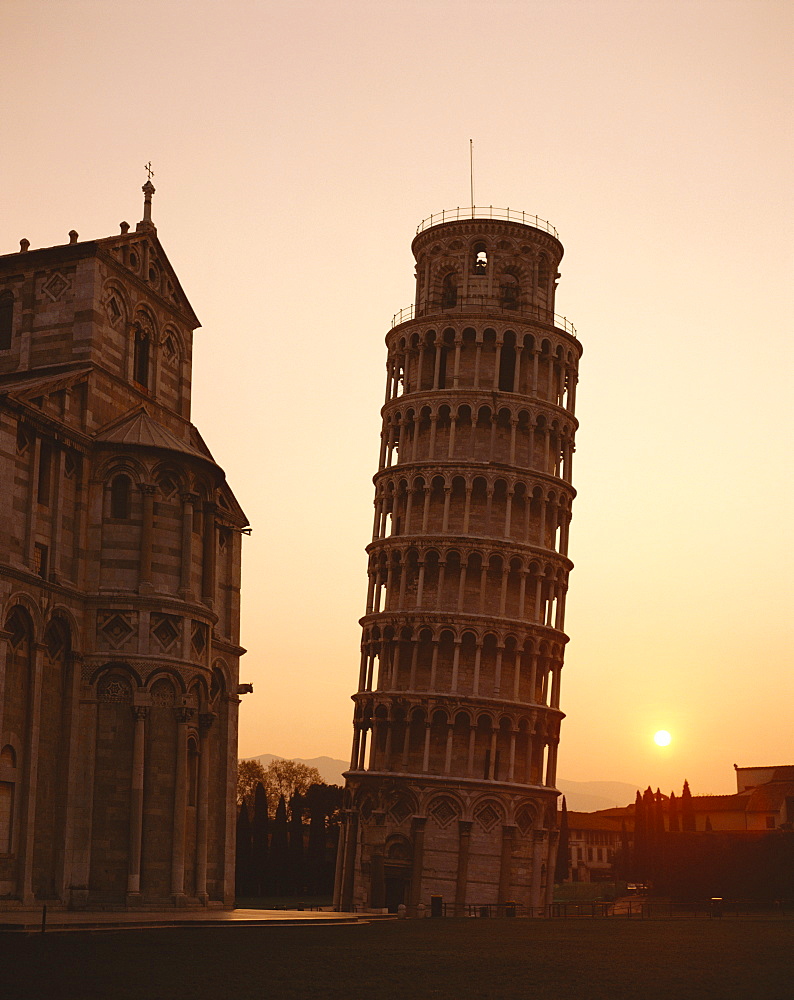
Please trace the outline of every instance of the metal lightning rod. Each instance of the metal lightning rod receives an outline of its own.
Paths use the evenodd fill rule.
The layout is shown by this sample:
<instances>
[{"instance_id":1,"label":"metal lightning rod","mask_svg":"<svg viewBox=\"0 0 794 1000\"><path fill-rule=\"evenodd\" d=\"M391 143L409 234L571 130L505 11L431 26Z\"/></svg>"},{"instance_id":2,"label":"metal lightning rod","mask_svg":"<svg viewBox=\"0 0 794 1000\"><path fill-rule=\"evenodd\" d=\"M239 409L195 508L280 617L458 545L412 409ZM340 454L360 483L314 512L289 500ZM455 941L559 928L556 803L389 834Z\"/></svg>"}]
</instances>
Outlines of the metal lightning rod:
<instances>
[{"instance_id":1,"label":"metal lightning rod","mask_svg":"<svg viewBox=\"0 0 794 1000\"><path fill-rule=\"evenodd\" d=\"M473 139L470 139L470 193L471 203L472 219L474 216L474 195L473 172Z\"/></svg>"}]
</instances>

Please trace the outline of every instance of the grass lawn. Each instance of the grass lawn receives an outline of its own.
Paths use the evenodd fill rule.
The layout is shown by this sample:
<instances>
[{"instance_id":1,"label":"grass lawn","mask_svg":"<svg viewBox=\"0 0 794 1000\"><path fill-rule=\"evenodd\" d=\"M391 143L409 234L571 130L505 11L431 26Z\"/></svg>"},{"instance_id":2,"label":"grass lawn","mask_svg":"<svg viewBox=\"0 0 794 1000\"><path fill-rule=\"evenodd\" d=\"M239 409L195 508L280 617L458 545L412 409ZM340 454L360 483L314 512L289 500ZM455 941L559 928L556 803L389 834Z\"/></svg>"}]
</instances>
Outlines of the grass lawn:
<instances>
[{"instance_id":1,"label":"grass lawn","mask_svg":"<svg viewBox=\"0 0 794 1000\"><path fill-rule=\"evenodd\" d=\"M455 919L382 922L359 926L233 927L87 934L79 933L0 937L0 995L17 1000L163 1000L342 998L346 1000L403 1000L431 998L470 1000L636 1000L789 1000L794 994L794 920L729 918L626 921L615 919L554 921Z\"/></svg>"}]
</instances>

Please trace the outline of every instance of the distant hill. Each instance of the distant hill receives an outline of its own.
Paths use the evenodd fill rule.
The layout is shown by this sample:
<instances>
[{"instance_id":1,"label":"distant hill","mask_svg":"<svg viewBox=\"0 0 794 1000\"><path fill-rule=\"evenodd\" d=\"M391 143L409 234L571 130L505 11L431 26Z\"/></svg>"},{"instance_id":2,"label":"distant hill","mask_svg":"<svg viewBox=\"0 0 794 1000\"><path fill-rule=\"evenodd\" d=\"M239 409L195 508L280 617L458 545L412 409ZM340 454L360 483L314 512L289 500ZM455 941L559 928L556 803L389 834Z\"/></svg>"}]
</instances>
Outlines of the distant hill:
<instances>
[{"instance_id":1,"label":"distant hill","mask_svg":"<svg viewBox=\"0 0 794 1000\"><path fill-rule=\"evenodd\" d=\"M633 803L638 786L623 782L605 781L583 782L558 779L557 786L561 793L565 796L568 809L575 811L589 812L616 806L625 806ZM291 758L298 762L318 770L323 780L328 784L344 785L343 772L349 768L349 762L324 756L311 759ZM256 759L266 766L275 759L285 759L277 755L263 754L251 759Z\"/></svg>"}]
</instances>

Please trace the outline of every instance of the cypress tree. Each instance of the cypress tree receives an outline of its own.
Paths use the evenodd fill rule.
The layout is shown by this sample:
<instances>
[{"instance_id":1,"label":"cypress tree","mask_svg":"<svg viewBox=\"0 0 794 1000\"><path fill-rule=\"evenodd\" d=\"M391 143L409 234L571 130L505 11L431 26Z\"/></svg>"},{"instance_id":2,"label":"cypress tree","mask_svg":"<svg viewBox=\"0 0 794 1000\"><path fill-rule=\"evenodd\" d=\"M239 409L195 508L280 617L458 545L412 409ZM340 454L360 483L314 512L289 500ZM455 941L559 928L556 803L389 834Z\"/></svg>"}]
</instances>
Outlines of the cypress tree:
<instances>
[{"instance_id":1,"label":"cypress tree","mask_svg":"<svg viewBox=\"0 0 794 1000\"><path fill-rule=\"evenodd\" d=\"M646 853L647 849L645 831L645 819L643 798L638 789L636 794L634 816L634 846L631 870L634 880L641 881L645 876Z\"/></svg>"},{"instance_id":2,"label":"cypress tree","mask_svg":"<svg viewBox=\"0 0 794 1000\"><path fill-rule=\"evenodd\" d=\"M562 883L568 878L569 872L569 831L566 799L563 795L559 832L559 837L554 879L555 883Z\"/></svg>"},{"instance_id":3,"label":"cypress tree","mask_svg":"<svg viewBox=\"0 0 794 1000\"><path fill-rule=\"evenodd\" d=\"M621 844L618 859L616 865L616 875L621 879L628 880L631 875L631 860L629 846L629 841L625 818L621 818Z\"/></svg>"},{"instance_id":4,"label":"cypress tree","mask_svg":"<svg viewBox=\"0 0 794 1000\"><path fill-rule=\"evenodd\" d=\"M671 791L669 802L669 832L680 832L679 820L677 802L674 791Z\"/></svg>"},{"instance_id":5,"label":"cypress tree","mask_svg":"<svg viewBox=\"0 0 794 1000\"><path fill-rule=\"evenodd\" d=\"M306 804L310 812L309 836L306 863L307 885L309 891L319 894L325 892L324 875L326 848L326 817L328 809L327 794L328 785L314 783L308 790L305 799Z\"/></svg>"},{"instance_id":6,"label":"cypress tree","mask_svg":"<svg viewBox=\"0 0 794 1000\"><path fill-rule=\"evenodd\" d=\"M664 798L658 786L655 795L655 807L656 829L657 841L660 843L665 830L664 817Z\"/></svg>"},{"instance_id":7,"label":"cypress tree","mask_svg":"<svg viewBox=\"0 0 794 1000\"><path fill-rule=\"evenodd\" d=\"M235 891L238 897L251 895L253 890L252 879L251 832L248 810L244 801L239 809L237 820L236 835Z\"/></svg>"},{"instance_id":8,"label":"cypress tree","mask_svg":"<svg viewBox=\"0 0 794 1000\"><path fill-rule=\"evenodd\" d=\"M645 825L645 858L643 878L647 880L652 880L655 868L657 846L656 801L649 785L643 795L643 809Z\"/></svg>"},{"instance_id":9,"label":"cypress tree","mask_svg":"<svg viewBox=\"0 0 794 1000\"><path fill-rule=\"evenodd\" d=\"M270 846L269 859L270 880L274 892L278 895L286 895L289 877L288 831L286 803L282 794L279 798L274 820Z\"/></svg>"},{"instance_id":10,"label":"cypress tree","mask_svg":"<svg viewBox=\"0 0 794 1000\"><path fill-rule=\"evenodd\" d=\"M255 789L254 798L254 812L252 826L252 864L254 889L255 895L264 896L267 892L268 854L268 804L266 792L262 783L258 782Z\"/></svg>"},{"instance_id":11,"label":"cypress tree","mask_svg":"<svg viewBox=\"0 0 794 1000\"><path fill-rule=\"evenodd\" d=\"M289 847L289 859L290 881L293 893L300 894L303 890L305 882L303 834L303 798L300 794L294 793L290 800Z\"/></svg>"},{"instance_id":12,"label":"cypress tree","mask_svg":"<svg viewBox=\"0 0 794 1000\"><path fill-rule=\"evenodd\" d=\"M691 793L689 788L688 781L685 779L683 787L681 799L681 825L682 831L687 832L695 831L695 816Z\"/></svg>"}]
</instances>

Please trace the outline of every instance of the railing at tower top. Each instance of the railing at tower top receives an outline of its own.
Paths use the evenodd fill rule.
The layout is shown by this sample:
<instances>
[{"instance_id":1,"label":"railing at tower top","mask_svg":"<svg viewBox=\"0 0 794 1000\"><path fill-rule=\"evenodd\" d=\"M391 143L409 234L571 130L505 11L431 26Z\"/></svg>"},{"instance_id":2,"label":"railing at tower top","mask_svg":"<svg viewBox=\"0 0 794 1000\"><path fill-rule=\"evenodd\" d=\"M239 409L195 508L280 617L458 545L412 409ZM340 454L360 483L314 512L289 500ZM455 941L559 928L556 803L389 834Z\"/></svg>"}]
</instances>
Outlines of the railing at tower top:
<instances>
[{"instance_id":1,"label":"railing at tower top","mask_svg":"<svg viewBox=\"0 0 794 1000\"><path fill-rule=\"evenodd\" d=\"M441 308L437 310L446 315L458 315L468 313L494 306L501 309L498 298L492 297L468 295L466 301L460 300L456 306ZM548 317L544 310L532 306L526 307L511 308L504 311L516 317L535 319L541 322L548 323ZM394 314L391 324L392 329L397 326L425 314L417 313L413 304L400 310ZM576 328L565 316L555 313L553 319L555 327L577 338Z\"/></svg>"},{"instance_id":2,"label":"railing at tower top","mask_svg":"<svg viewBox=\"0 0 794 1000\"><path fill-rule=\"evenodd\" d=\"M466 206L442 211L422 220L417 227L417 235L433 226L448 222L477 219L511 221L534 227L550 234L558 239L558 233L555 227L549 222L534 215L508 208Z\"/></svg>"}]
</instances>

